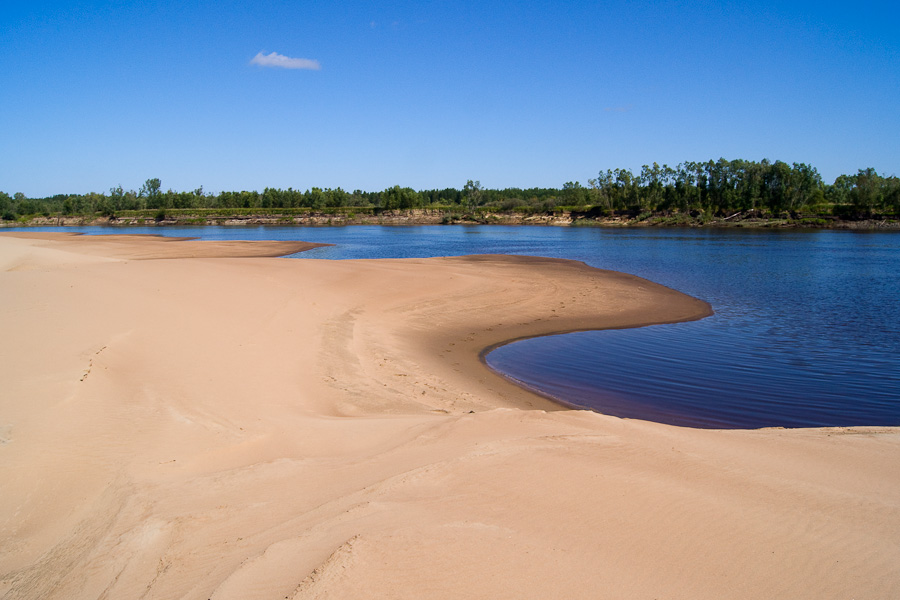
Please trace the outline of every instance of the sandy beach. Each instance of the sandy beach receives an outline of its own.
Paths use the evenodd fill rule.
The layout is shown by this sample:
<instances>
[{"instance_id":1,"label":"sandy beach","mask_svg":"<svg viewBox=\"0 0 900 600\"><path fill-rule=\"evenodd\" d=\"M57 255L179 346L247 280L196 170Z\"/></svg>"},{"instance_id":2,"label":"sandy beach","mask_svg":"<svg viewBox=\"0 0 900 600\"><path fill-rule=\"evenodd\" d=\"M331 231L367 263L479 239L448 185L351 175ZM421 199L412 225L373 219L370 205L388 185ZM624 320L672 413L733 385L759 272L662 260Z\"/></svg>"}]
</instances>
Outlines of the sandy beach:
<instances>
[{"instance_id":1,"label":"sandy beach","mask_svg":"<svg viewBox=\"0 0 900 600\"><path fill-rule=\"evenodd\" d=\"M208 242L123 235L97 237L6 232L0 240L0 598L58 599L569 598L621 599L900 598L900 427L730 431L681 428L565 408L509 382L484 366L479 353L512 339L575 330L649 325L702 318L711 312L708 304L639 278L563 260L505 256L388 260L329 261L276 258L315 246L290 242Z\"/></svg>"}]
</instances>

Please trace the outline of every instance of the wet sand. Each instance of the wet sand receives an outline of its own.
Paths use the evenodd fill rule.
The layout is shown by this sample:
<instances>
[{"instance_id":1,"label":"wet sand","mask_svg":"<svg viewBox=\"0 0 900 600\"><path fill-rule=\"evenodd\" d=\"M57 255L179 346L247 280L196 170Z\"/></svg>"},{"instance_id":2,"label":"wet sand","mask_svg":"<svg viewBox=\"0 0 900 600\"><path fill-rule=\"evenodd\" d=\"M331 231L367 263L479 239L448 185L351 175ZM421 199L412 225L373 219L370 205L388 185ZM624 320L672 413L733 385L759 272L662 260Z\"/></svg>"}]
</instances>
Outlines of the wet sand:
<instances>
[{"instance_id":1,"label":"wet sand","mask_svg":"<svg viewBox=\"0 0 900 600\"><path fill-rule=\"evenodd\" d=\"M900 597L900 428L728 431L694 430L565 409L494 374L478 358L484 349L511 339L571 330L641 325L701 318L710 312L707 304L641 279L555 259L492 256L374 261L326 261L265 258L305 249L294 243L181 241L143 236L97 237L0 233L0 596L4 598L874 598Z\"/></svg>"}]
</instances>

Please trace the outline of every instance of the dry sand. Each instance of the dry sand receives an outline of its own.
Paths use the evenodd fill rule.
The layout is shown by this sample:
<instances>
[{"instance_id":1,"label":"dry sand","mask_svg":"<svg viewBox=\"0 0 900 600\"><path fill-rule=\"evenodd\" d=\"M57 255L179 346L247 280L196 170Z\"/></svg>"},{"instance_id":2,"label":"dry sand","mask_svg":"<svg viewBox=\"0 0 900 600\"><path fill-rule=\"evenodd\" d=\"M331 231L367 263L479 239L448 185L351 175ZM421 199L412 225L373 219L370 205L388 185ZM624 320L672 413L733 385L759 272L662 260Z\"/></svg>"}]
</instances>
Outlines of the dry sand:
<instances>
[{"instance_id":1,"label":"dry sand","mask_svg":"<svg viewBox=\"0 0 900 600\"><path fill-rule=\"evenodd\" d=\"M298 251L298 245L207 243L132 236L97 239L56 234L0 238L0 598L304 599L309 598L832 598L900 598L900 430L880 428L732 431L695 430L562 409L488 371L478 358L480 350L508 339L557 331L678 321L708 315L708 305L647 281L566 261L500 256L414 260L328 261L247 258Z\"/></svg>"}]
</instances>

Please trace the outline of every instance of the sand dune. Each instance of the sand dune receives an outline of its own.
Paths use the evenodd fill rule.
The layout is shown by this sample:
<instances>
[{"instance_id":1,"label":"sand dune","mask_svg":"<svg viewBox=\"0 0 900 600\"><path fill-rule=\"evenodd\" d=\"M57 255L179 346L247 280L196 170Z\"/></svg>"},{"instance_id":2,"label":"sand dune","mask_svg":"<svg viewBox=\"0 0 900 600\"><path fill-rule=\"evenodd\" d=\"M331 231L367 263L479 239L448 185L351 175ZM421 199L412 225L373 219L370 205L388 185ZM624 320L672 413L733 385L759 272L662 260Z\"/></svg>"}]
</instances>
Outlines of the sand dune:
<instances>
[{"instance_id":1,"label":"sand dune","mask_svg":"<svg viewBox=\"0 0 900 600\"><path fill-rule=\"evenodd\" d=\"M264 258L304 249L293 244L175 241L141 236L1 235L0 248L0 598L213 598L218 599L401 598L900 598L900 428L728 431L692 430L562 408L491 373L479 360L479 351L510 339L576 329L632 326L700 318L709 313L707 304L641 279L559 260L493 256L377 261L325 261Z\"/></svg>"}]
</instances>

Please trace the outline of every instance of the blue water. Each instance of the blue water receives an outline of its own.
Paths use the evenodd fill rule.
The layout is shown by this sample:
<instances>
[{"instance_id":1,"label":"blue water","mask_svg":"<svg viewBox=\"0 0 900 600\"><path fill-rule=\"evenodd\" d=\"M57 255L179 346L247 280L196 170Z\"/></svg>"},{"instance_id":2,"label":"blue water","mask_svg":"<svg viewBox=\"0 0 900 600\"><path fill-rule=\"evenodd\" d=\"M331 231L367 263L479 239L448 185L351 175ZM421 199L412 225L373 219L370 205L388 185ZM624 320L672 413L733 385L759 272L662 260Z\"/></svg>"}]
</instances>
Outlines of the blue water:
<instances>
[{"instance_id":1,"label":"blue water","mask_svg":"<svg viewBox=\"0 0 900 600\"><path fill-rule=\"evenodd\" d=\"M337 244L296 255L302 258L334 259L443 256L482 253L528 254L581 260L593 266L636 274L710 302L717 314L697 322L624 330L583 332L525 340L499 348L487 356L488 365L548 395L609 414L700 427L719 427L900 425L900 234L833 231L762 231L670 229L617 229L481 226L425 226L403 227L356 226L332 228L216 227L192 228L81 228L88 233L148 233L216 239L292 239Z\"/></svg>"}]
</instances>

